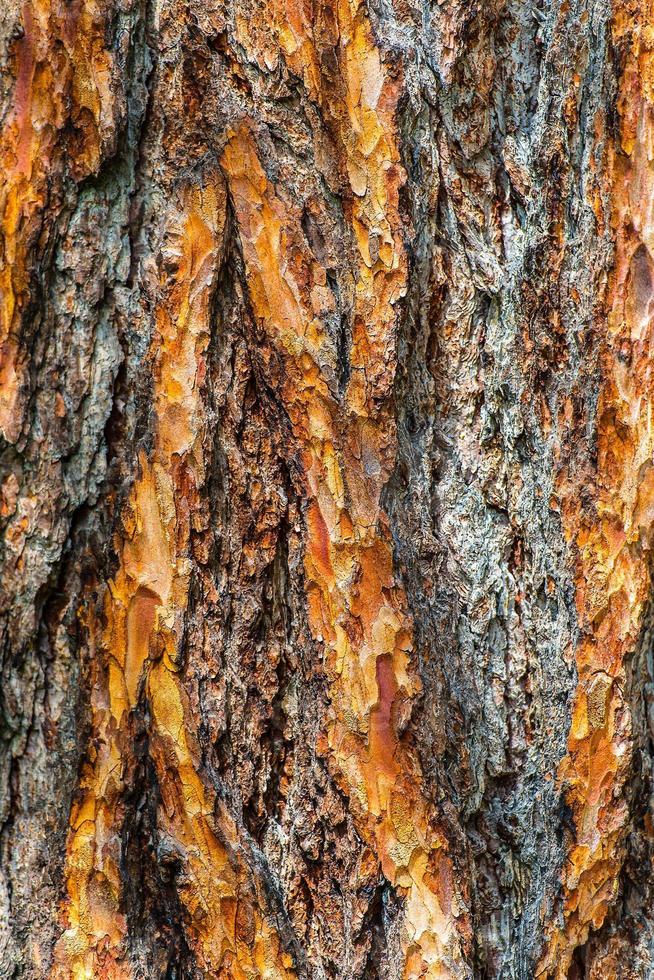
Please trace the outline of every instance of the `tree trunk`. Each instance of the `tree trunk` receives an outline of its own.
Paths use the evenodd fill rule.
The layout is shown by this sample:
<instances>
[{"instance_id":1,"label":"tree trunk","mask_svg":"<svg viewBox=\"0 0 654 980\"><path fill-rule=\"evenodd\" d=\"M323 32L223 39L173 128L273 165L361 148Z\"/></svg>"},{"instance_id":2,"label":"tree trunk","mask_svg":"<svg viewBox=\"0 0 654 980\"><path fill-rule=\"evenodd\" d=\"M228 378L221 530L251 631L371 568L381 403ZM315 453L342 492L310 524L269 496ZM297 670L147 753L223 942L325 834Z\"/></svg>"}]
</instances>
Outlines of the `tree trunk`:
<instances>
[{"instance_id":1,"label":"tree trunk","mask_svg":"<svg viewBox=\"0 0 654 980\"><path fill-rule=\"evenodd\" d=\"M654 705L650 555L654 536L654 0L438 0L6 0L0 15L0 216L0 664L0 978L232 978L236 980L474 978L630 979L654 977Z\"/></svg>"}]
</instances>

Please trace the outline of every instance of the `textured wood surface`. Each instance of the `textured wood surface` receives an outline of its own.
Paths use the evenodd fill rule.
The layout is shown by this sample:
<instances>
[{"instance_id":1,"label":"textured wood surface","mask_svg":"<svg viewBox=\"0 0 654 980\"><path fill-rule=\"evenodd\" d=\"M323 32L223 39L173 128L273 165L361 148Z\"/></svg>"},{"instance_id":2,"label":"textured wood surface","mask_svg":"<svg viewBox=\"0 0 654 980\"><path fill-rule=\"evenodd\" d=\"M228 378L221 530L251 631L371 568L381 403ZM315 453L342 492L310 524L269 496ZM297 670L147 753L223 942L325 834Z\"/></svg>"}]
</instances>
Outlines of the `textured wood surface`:
<instances>
[{"instance_id":1,"label":"textured wood surface","mask_svg":"<svg viewBox=\"0 0 654 980\"><path fill-rule=\"evenodd\" d=\"M654 7L652 0L387 0L4 0L0 25L0 980L233 978L237 980L483 980L646 980L654 975L652 546L654 541Z\"/></svg>"}]
</instances>

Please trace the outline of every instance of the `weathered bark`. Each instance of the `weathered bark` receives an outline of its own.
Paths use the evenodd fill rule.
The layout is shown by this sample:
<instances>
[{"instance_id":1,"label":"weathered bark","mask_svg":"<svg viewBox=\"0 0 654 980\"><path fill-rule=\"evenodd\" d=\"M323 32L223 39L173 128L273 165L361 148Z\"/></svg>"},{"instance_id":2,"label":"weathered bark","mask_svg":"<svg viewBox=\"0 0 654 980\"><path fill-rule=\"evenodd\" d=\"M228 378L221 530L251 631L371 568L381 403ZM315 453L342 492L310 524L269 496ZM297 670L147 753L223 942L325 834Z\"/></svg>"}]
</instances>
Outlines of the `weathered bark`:
<instances>
[{"instance_id":1,"label":"weathered bark","mask_svg":"<svg viewBox=\"0 0 654 980\"><path fill-rule=\"evenodd\" d=\"M272 0L8 0L0 13L2 216L0 263L0 634L2 721L0 732L0 978L70 978L645 978L654 976L652 545L654 541L654 236L654 2L630 0L446 0L442 3Z\"/></svg>"}]
</instances>

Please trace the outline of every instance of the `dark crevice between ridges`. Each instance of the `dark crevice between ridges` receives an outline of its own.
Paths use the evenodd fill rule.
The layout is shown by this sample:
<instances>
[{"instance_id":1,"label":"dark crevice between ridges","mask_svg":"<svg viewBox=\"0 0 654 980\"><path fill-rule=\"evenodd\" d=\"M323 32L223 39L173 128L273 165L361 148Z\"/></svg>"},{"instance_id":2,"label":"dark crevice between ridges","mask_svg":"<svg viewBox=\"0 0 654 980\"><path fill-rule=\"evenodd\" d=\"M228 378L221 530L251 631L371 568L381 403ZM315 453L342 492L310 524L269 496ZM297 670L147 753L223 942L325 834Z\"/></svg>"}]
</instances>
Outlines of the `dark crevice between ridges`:
<instances>
[{"instance_id":1,"label":"dark crevice between ridges","mask_svg":"<svg viewBox=\"0 0 654 980\"><path fill-rule=\"evenodd\" d=\"M570 967L567 973L567 980L585 980L586 976L586 946L579 947L575 950Z\"/></svg>"},{"instance_id":2,"label":"dark crevice between ridges","mask_svg":"<svg viewBox=\"0 0 654 980\"><path fill-rule=\"evenodd\" d=\"M233 719L227 710L224 729L214 748L215 764L233 815L243 806L241 831L246 853L266 894L282 942L293 955L298 976L311 976L309 952L318 957L326 977L343 976L338 955L322 922L322 901L345 901L344 890L361 845L347 815L347 799L341 801L346 824L334 827L327 809L342 797L329 776L327 761L316 755L315 742L321 731L327 702L326 679L306 621L306 594L300 541L307 536L302 522L306 491L299 453L280 391L288 379L284 361L252 314L236 224L230 204L225 289L219 293L225 343L231 336L249 375L244 384L241 424L233 426L229 443L221 425L216 426L214 463L209 477L211 510L219 509L225 540L216 542L211 562L219 560L223 576L227 568L231 586L224 591L240 590L237 566L229 573L234 557L229 553L232 526L238 544L246 511L239 511L239 503L230 484L227 456L248 437L247 426L258 423L272 432L273 468L287 502L275 528L277 539L275 558L265 569L260 569L255 589L264 601L259 615L240 630L233 619L233 609L225 609L226 652L232 656L227 676L236 668L247 685L249 676L239 658L274 634L282 645L274 694L270 703L263 742L248 750L247 760L261 766L261 746L266 745L270 772L262 790L243 800L239 776L238 754L242 727L241 708ZM282 868L266 854L266 831L276 822L282 822L280 781L291 747L282 731L286 722L284 698L290 684L297 685L296 702L302 706L293 735L296 757L292 772L291 791L308 809L306 826L291 805L283 821L288 843L280 857ZM221 389L215 380L224 365L234 364L235 352L216 347L212 388ZM346 865L335 854L335 839L345 836L354 842ZM361 946L369 938L359 930L343 940ZM284 894L290 866L293 907L285 908L289 895ZM222 413L224 426L233 425L228 414ZM304 924L301 936L295 931L300 920ZM220 405L215 406L216 417L220 418Z\"/></svg>"},{"instance_id":3,"label":"dark crevice between ridges","mask_svg":"<svg viewBox=\"0 0 654 980\"><path fill-rule=\"evenodd\" d=\"M375 889L360 928L361 933L370 935L370 948L361 975L361 980L386 980L389 975L389 950L392 943L389 933L390 923L396 923L401 915L402 903L395 890L383 877Z\"/></svg>"},{"instance_id":4,"label":"dark crevice between ridges","mask_svg":"<svg viewBox=\"0 0 654 980\"><path fill-rule=\"evenodd\" d=\"M136 977L146 979L160 977L169 980L201 980L202 974L187 943L182 925L185 914L177 895L175 879L180 859L161 846L156 813L162 804L154 765L150 757L147 730L147 718L143 717L140 732L134 744L135 776L131 789L125 798L126 819L122 831L122 856L121 871L124 888L123 900L130 940L129 958ZM142 707L138 714L145 715Z\"/></svg>"},{"instance_id":5,"label":"dark crevice between ridges","mask_svg":"<svg viewBox=\"0 0 654 980\"><path fill-rule=\"evenodd\" d=\"M287 721L284 705L285 698L293 681L297 667L292 654L289 620L292 614L289 610L286 597L289 580L288 555L288 537L290 530L287 510L278 528L276 550L273 562L267 567L262 586L264 600L262 613L251 638L252 643L264 649L270 635L283 635L279 660L276 668L277 690L269 705L269 717L261 739L261 748L266 750L269 773L260 798L247 800L243 809L243 819L250 834L261 845L269 820L279 820L279 809L282 798L280 791L281 780L289 758L294 752L293 744L283 735Z\"/></svg>"},{"instance_id":6,"label":"dark crevice between ridges","mask_svg":"<svg viewBox=\"0 0 654 980\"><path fill-rule=\"evenodd\" d=\"M243 805L239 788L233 777L238 771L238 758L233 756L228 713L225 737L216 745L212 743L211 729L204 719L203 692L211 683L211 678L195 672L194 656L201 655L202 631L197 631L196 614L200 609L205 625L219 613L215 627L229 648L233 628L239 629L224 606L224 569L230 567L230 524L238 515L239 501L230 495L228 448L222 444L222 427L232 421L227 403L232 395L229 371L234 369L234 341L240 339L234 329L244 324L237 284L244 280L235 241L233 214L227 214L222 266L217 276L210 301L211 336L207 353L207 382L204 389L207 423L203 449L206 480L200 491L205 499L207 521L191 527L191 552L194 562L188 605L184 619L184 648L179 665L191 684L198 684L200 710L198 737L202 754L202 778L208 780L217 796L217 830L220 837L220 809L225 808L237 825L239 858L249 870L251 885L246 886L251 898L276 929L283 947L292 955L298 977L306 976L305 957L288 917L280 884L261 847L267 820L277 816L279 773L289 747L282 735L283 715L281 700L292 675L287 660L289 653L288 639L290 614L285 589L289 574L287 560L288 513L283 511L277 531L277 548L272 562L264 569L257 583L262 595L262 610L238 641L250 648L264 651L270 634L283 633L282 651L277 670L279 681L278 699L272 702L269 725L260 745L269 745L273 782L255 808L253 799ZM232 433L238 446L253 413L261 416L262 426L278 427L280 420L268 390L259 390L253 363L244 394L243 421ZM203 581L214 573L220 613L204 593ZM284 492L292 498L291 477L284 468ZM227 695L227 688L219 688L219 693ZM239 568L232 569L237 581Z\"/></svg>"},{"instance_id":7,"label":"dark crevice between ridges","mask_svg":"<svg viewBox=\"0 0 654 980\"><path fill-rule=\"evenodd\" d=\"M344 308L345 296L339 281L339 270L330 266L329 254L319 223L305 205L300 218L301 227L310 250L320 264L325 268L326 282L334 297L335 311L326 318L328 327L333 338L336 356L336 367L337 397L344 397L351 374L352 322L352 310ZM336 207L336 199L332 202ZM342 205L337 210L342 211Z\"/></svg>"}]
</instances>

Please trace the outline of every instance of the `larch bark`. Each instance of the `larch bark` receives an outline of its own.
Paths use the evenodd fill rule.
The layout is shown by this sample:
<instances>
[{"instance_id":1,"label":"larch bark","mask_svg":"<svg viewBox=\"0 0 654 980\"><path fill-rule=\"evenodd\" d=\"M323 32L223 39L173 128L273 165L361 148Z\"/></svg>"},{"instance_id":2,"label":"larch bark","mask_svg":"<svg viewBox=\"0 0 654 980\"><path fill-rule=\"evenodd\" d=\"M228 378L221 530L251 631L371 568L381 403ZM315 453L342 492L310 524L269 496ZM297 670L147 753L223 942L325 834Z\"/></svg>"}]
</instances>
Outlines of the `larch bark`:
<instances>
[{"instance_id":1,"label":"larch bark","mask_svg":"<svg viewBox=\"0 0 654 980\"><path fill-rule=\"evenodd\" d=\"M473 980L634 980L654 977L654 672L651 558L654 537L654 1L646 0L100 0L4 0L0 28L0 980L232 978L236 980Z\"/></svg>"}]
</instances>

